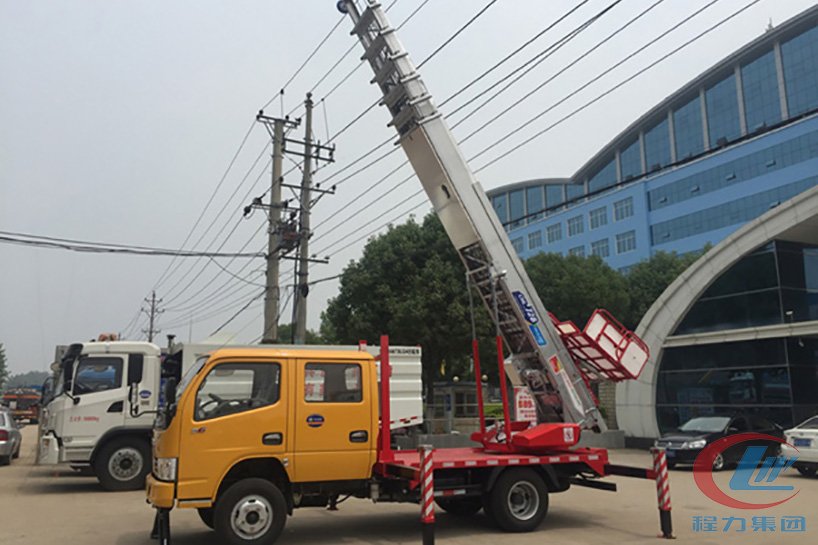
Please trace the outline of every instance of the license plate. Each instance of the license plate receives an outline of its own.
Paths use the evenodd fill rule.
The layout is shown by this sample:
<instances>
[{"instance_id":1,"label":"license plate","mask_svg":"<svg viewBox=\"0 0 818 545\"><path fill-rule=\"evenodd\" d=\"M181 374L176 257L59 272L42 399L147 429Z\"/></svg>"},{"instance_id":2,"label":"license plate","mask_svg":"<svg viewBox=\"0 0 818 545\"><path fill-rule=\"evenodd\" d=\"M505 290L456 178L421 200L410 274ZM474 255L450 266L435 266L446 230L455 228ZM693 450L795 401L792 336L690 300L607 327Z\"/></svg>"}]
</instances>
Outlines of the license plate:
<instances>
[{"instance_id":1,"label":"license plate","mask_svg":"<svg viewBox=\"0 0 818 545\"><path fill-rule=\"evenodd\" d=\"M666 456L670 458L675 457L676 454L675 451L671 450L666 450Z\"/></svg>"},{"instance_id":2,"label":"license plate","mask_svg":"<svg viewBox=\"0 0 818 545\"><path fill-rule=\"evenodd\" d=\"M795 439L794 442L794 446L797 447L810 447L811 445L811 439L808 439L802 438L800 439Z\"/></svg>"}]
</instances>

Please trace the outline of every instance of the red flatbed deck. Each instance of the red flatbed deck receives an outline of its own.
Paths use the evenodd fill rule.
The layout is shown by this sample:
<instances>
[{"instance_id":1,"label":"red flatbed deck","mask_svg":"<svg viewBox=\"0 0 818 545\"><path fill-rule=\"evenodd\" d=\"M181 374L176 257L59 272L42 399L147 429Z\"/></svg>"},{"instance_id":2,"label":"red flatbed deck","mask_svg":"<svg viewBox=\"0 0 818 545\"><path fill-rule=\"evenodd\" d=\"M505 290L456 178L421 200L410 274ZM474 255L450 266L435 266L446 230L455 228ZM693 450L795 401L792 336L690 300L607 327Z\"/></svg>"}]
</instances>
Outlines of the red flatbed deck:
<instances>
[{"instance_id":1,"label":"red flatbed deck","mask_svg":"<svg viewBox=\"0 0 818 545\"><path fill-rule=\"evenodd\" d=\"M605 475L605 467L608 463L608 454L605 449L585 448L571 450L553 451L541 454L523 453L498 453L490 452L479 448L442 448L433 450L433 470L509 466L517 466L569 464L574 463L584 464L600 476ZM420 455L418 451L408 450L391 451L393 461L381 461L378 465L382 468L385 475L393 475L400 474L408 470L416 472L420 469Z\"/></svg>"}]
</instances>

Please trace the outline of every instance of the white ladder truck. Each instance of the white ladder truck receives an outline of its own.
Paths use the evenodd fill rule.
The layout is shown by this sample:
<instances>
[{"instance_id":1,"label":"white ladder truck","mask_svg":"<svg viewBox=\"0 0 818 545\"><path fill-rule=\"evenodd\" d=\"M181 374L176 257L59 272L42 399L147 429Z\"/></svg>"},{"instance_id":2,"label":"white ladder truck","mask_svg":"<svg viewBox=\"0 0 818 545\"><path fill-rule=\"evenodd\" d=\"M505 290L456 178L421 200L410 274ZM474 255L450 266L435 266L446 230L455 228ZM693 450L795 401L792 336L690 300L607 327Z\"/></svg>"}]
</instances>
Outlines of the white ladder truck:
<instances>
[{"instance_id":1,"label":"white ladder truck","mask_svg":"<svg viewBox=\"0 0 818 545\"><path fill-rule=\"evenodd\" d=\"M343 0L337 3L339 10L349 15L354 23L352 34L357 35L364 48L363 58L371 65L375 75L371 82L379 86L383 94L380 105L386 106L392 117L390 125L396 129L403 149L466 268L470 284L476 287L495 321L498 333L511 353L513 368L536 401L539 421L562 421L578 424L582 430L604 431L606 426L588 382L589 377L617 380L637 377L648 356L646 345L603 311L596 312L583 331L569 322L559 323L544 306L482 188L466 161L447 124L378 2L367 0L359 7L359 2Z\"/></svg>"}]
</instances>

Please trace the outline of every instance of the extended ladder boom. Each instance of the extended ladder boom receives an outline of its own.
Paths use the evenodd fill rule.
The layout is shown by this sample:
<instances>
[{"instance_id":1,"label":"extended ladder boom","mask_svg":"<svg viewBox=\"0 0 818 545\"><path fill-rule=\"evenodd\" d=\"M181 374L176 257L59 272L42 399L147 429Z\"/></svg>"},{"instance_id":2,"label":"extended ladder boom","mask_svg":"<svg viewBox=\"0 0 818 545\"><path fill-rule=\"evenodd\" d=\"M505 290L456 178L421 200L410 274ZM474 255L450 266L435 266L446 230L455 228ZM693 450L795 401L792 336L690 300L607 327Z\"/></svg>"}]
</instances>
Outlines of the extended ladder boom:
<instances>
[{"instance_id":1,"label":"extended ladder boom","mask_svg":"<svg viewBox=\"0 0 818 545\"><path fill-rule=\"evenodd\" d=\"M372 83L377 83L384 95L380 103L388 108L392 116L391 124L401 137L399 141L431 201L448 235L462 259L472 283L479 291L512 354L513 365L537 402L540 419L574 422L587 429L605 429L605 424L579 369L573 360L536 292L493 209L462 154L445 120L437 109L407 52L403 49L380 4L372 0L365 0L362 11L354 0L342 0L337 7L350 15L354 25L353 34L357 35L364 48L363 58L369 62L375 73Z\"/></svg>"}]
</instances>

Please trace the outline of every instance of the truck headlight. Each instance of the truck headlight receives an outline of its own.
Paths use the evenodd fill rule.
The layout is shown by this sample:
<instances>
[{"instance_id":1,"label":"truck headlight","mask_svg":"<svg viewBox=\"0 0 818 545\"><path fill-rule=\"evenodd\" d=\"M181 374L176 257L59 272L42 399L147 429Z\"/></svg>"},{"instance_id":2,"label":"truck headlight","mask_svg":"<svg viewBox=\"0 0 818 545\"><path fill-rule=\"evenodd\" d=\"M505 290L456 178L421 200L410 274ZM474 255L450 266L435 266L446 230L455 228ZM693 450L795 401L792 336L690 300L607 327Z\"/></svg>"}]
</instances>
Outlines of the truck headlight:
<instances>
[{"instance_id":1,"label":"truck headlight","mask_svg":"<svg viewBox=\"0 0 818 545\"><path fill-rule=\"evenodd\" d=\"M683 443L681 449L703 449L707 444L707 442L704 438L699 440L690 441Z\"/></svg>"},{"instance_id":2,"label":"truck headlight","mask_svg":"<svg viewBox=\"0 0 818 545\"><path fill-rule=\"evenodd\" d=\"M177 458L155 458L153 464L153 475L159 480L168 482L172 482L176 480L177 462Z\"/></svg>"}]
</instances>

